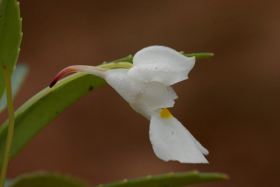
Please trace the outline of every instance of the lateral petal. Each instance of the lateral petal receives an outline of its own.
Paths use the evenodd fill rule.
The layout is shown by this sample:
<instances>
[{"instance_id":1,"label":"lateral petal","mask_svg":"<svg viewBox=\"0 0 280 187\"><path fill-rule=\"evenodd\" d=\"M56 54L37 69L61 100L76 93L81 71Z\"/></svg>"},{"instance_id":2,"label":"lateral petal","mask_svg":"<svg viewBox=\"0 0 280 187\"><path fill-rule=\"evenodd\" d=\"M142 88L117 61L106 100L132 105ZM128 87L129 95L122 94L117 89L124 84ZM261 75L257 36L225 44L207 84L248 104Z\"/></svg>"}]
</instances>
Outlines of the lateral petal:
<instances>
[{"instance_id":1,"label":"lateral petal","mask_svg":"<svg viewBox=\"0 0 280 187\"><path fill-rule=\"evenodd\" d=\"M173 107L175 102L174 103L175 94L174 90L170 90L170 88L156 82L144 82L134 78L128 77L127 72L129 71L126 69L110 69L106 71L106 72L104 77L108 84L112 86L131 106L134 110L146 117L147 119L151 119L151 113L156 109Z\"/></svg>"},{"instance_id":2,"label":"lateral petal","mask_svg":"<svg viewBox=\"0 0 280 187\"><path fill-rule=\"evenodd\" d=\"M195 63L195 57L187 57L183 55L175 50L168 47L162 46L151 46L142 49L136 53L133 59L133 67L128 71L128 75L137 79L144 81L155 81L160 82L166 85L171 85L178 82L182 81L188 78L188 74L193 67Z\"/></svg>"},{"instance_id":3,"label":"lateral petal","mask_svg":"<svg viewBox=\"0 0 280 187\"><path fill-rule=\"evenodd\" d=\"M161 111L156 111L152 113L150 128L150 138L155 154L161 159L165 161L176 160L182 163L208 163L208 162L202 153L197 145L196 141L186 128L175 118L171 115L170 117L166 118L162 118L160 114Z\"/></svg>"}]
</instances>

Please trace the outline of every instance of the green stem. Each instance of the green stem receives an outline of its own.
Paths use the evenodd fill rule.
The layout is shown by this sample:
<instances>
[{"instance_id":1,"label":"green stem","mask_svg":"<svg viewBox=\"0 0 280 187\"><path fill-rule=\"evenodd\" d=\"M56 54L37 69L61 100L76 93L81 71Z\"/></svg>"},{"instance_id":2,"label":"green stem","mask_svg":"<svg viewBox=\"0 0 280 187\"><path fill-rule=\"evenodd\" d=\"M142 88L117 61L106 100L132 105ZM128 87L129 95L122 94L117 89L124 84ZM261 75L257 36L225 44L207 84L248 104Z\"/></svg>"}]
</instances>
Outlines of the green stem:
<instances>
[{"instance_id":1,"label":"green stem","mask_svg":"<svg viewBox=\"0 0 280 187\"><path fill-rule=\"evenodd\" d=\"M0 187L4 187L8 164L9 160L9 156L11 148L12 141L14 128L14 112L12 96L11 81L11 76L9 71L6 65L3 62L3 68L5 77L6 87L7 102L8 106L9 120L8 132L7 137L4 155L3 163L1 171L0 183Z\"/></svg>"},{"instance_id":2,"label":"green stem","mask_svg":"<svg viewBox=\"0 0 280 187\"><path fill-rule=\"evenodd\" d=\"M108 63L102 64L97 67L105 69L122 68L126 68L129 69L133 67L133 64L129 62L116 62L112 63Z\"/></svg>"}]
</instances>

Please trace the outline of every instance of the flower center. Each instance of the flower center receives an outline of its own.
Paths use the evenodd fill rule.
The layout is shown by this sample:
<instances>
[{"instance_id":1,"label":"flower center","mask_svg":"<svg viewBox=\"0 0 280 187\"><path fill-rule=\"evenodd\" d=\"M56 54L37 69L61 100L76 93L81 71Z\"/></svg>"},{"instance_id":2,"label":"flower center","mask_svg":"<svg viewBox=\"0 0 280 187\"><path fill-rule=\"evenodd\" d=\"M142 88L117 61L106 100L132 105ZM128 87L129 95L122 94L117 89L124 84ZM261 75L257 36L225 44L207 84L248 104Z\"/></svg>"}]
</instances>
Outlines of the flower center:
<instances>
[{"instance_id":1,"label":"flower center","mask_svg":"<svg viewBox=\"0 0 280 187\"><path fill-rule=\"evenodd\" d=\"M161 118L170 118L172 116L170 112L167 108L163 108L160 114L161 116Z\"/></svg>"}]
</instances>

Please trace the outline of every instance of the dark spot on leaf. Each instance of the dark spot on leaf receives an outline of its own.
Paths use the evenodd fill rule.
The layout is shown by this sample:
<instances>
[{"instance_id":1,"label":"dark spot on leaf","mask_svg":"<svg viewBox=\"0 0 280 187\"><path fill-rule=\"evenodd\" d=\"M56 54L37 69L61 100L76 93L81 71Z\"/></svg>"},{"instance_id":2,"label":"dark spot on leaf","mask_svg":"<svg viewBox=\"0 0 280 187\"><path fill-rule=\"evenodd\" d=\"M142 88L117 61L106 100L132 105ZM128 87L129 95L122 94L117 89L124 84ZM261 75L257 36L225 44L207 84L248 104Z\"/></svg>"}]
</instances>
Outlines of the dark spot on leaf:
<instances>
[{"instance_id":1,"label":"dark spot on leaf","mask_svg":"<svg viewBox=\"0 0 280 187\"><path fill-rule=\"evenodd\" d=\"M59 114L58 110L57 112L56 110L56 114Z\"/></svg>"},{"instance_id":2,"label":"dark spot on leaf","mask_svg":"<svg viewBox=\"0 0 280 187\"><path fill-rule=\"evenodd\" d=\"M89 91L92 91L93 90L93 86L90 86L89 89Z\"/></svg>"}]
</instances>

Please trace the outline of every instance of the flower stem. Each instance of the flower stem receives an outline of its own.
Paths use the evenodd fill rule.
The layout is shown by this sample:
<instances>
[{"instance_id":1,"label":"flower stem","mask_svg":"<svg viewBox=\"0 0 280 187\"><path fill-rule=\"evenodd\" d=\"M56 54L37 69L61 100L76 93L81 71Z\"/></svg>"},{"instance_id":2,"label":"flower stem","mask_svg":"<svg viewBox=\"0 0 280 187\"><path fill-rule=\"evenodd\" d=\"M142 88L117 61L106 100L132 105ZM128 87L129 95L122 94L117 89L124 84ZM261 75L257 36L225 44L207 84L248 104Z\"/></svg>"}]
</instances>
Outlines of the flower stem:
<instances>
[{"instance_id":1,"label":"flower stem","mask_svg":"<svg viewBox=\"0 0 280 187\"><path fill-rule=\"evenodd\" d=\"M129 62L112 62L114 63L103 64L96 67L92 66L78 65L70 66L65 68L58 73L49 86L51 89L63 75L73 72L80 72L90 74L104 78L104 73L106 70L107 69L120 68L124 68L129 69L133 67L133 64Z\"/></svg>"},{"instance_id":2,"label":"flower stem","mask_svg":"<svg viewBox=\"0 0 280 187\"><path fill-rule=\"evenodd\" d=\"M97 66L100 68L106 69L119 68L124 68L129 69L133 67L133 64L129 62L114 62L112 63L107 63Z\"/></svg>"},{"instance_id":3,"label":"flower stem","mask_svg":"<svg viewBox=\"0 0 280 187\"><path fill-rule=\"evenodd\" d=\"M8 131L5 149L3 163L1 171L0 183L0 187L4 187L6 174L7 172L7 168L9 160L9 156L11 148L12 141L14 128L14 112L12 96L11 83L11 76L9 71L6 65L3 62L3 67L6 85L6 91L8 107L9 118L9 122Z\"/></svg>"}]
</instances>

